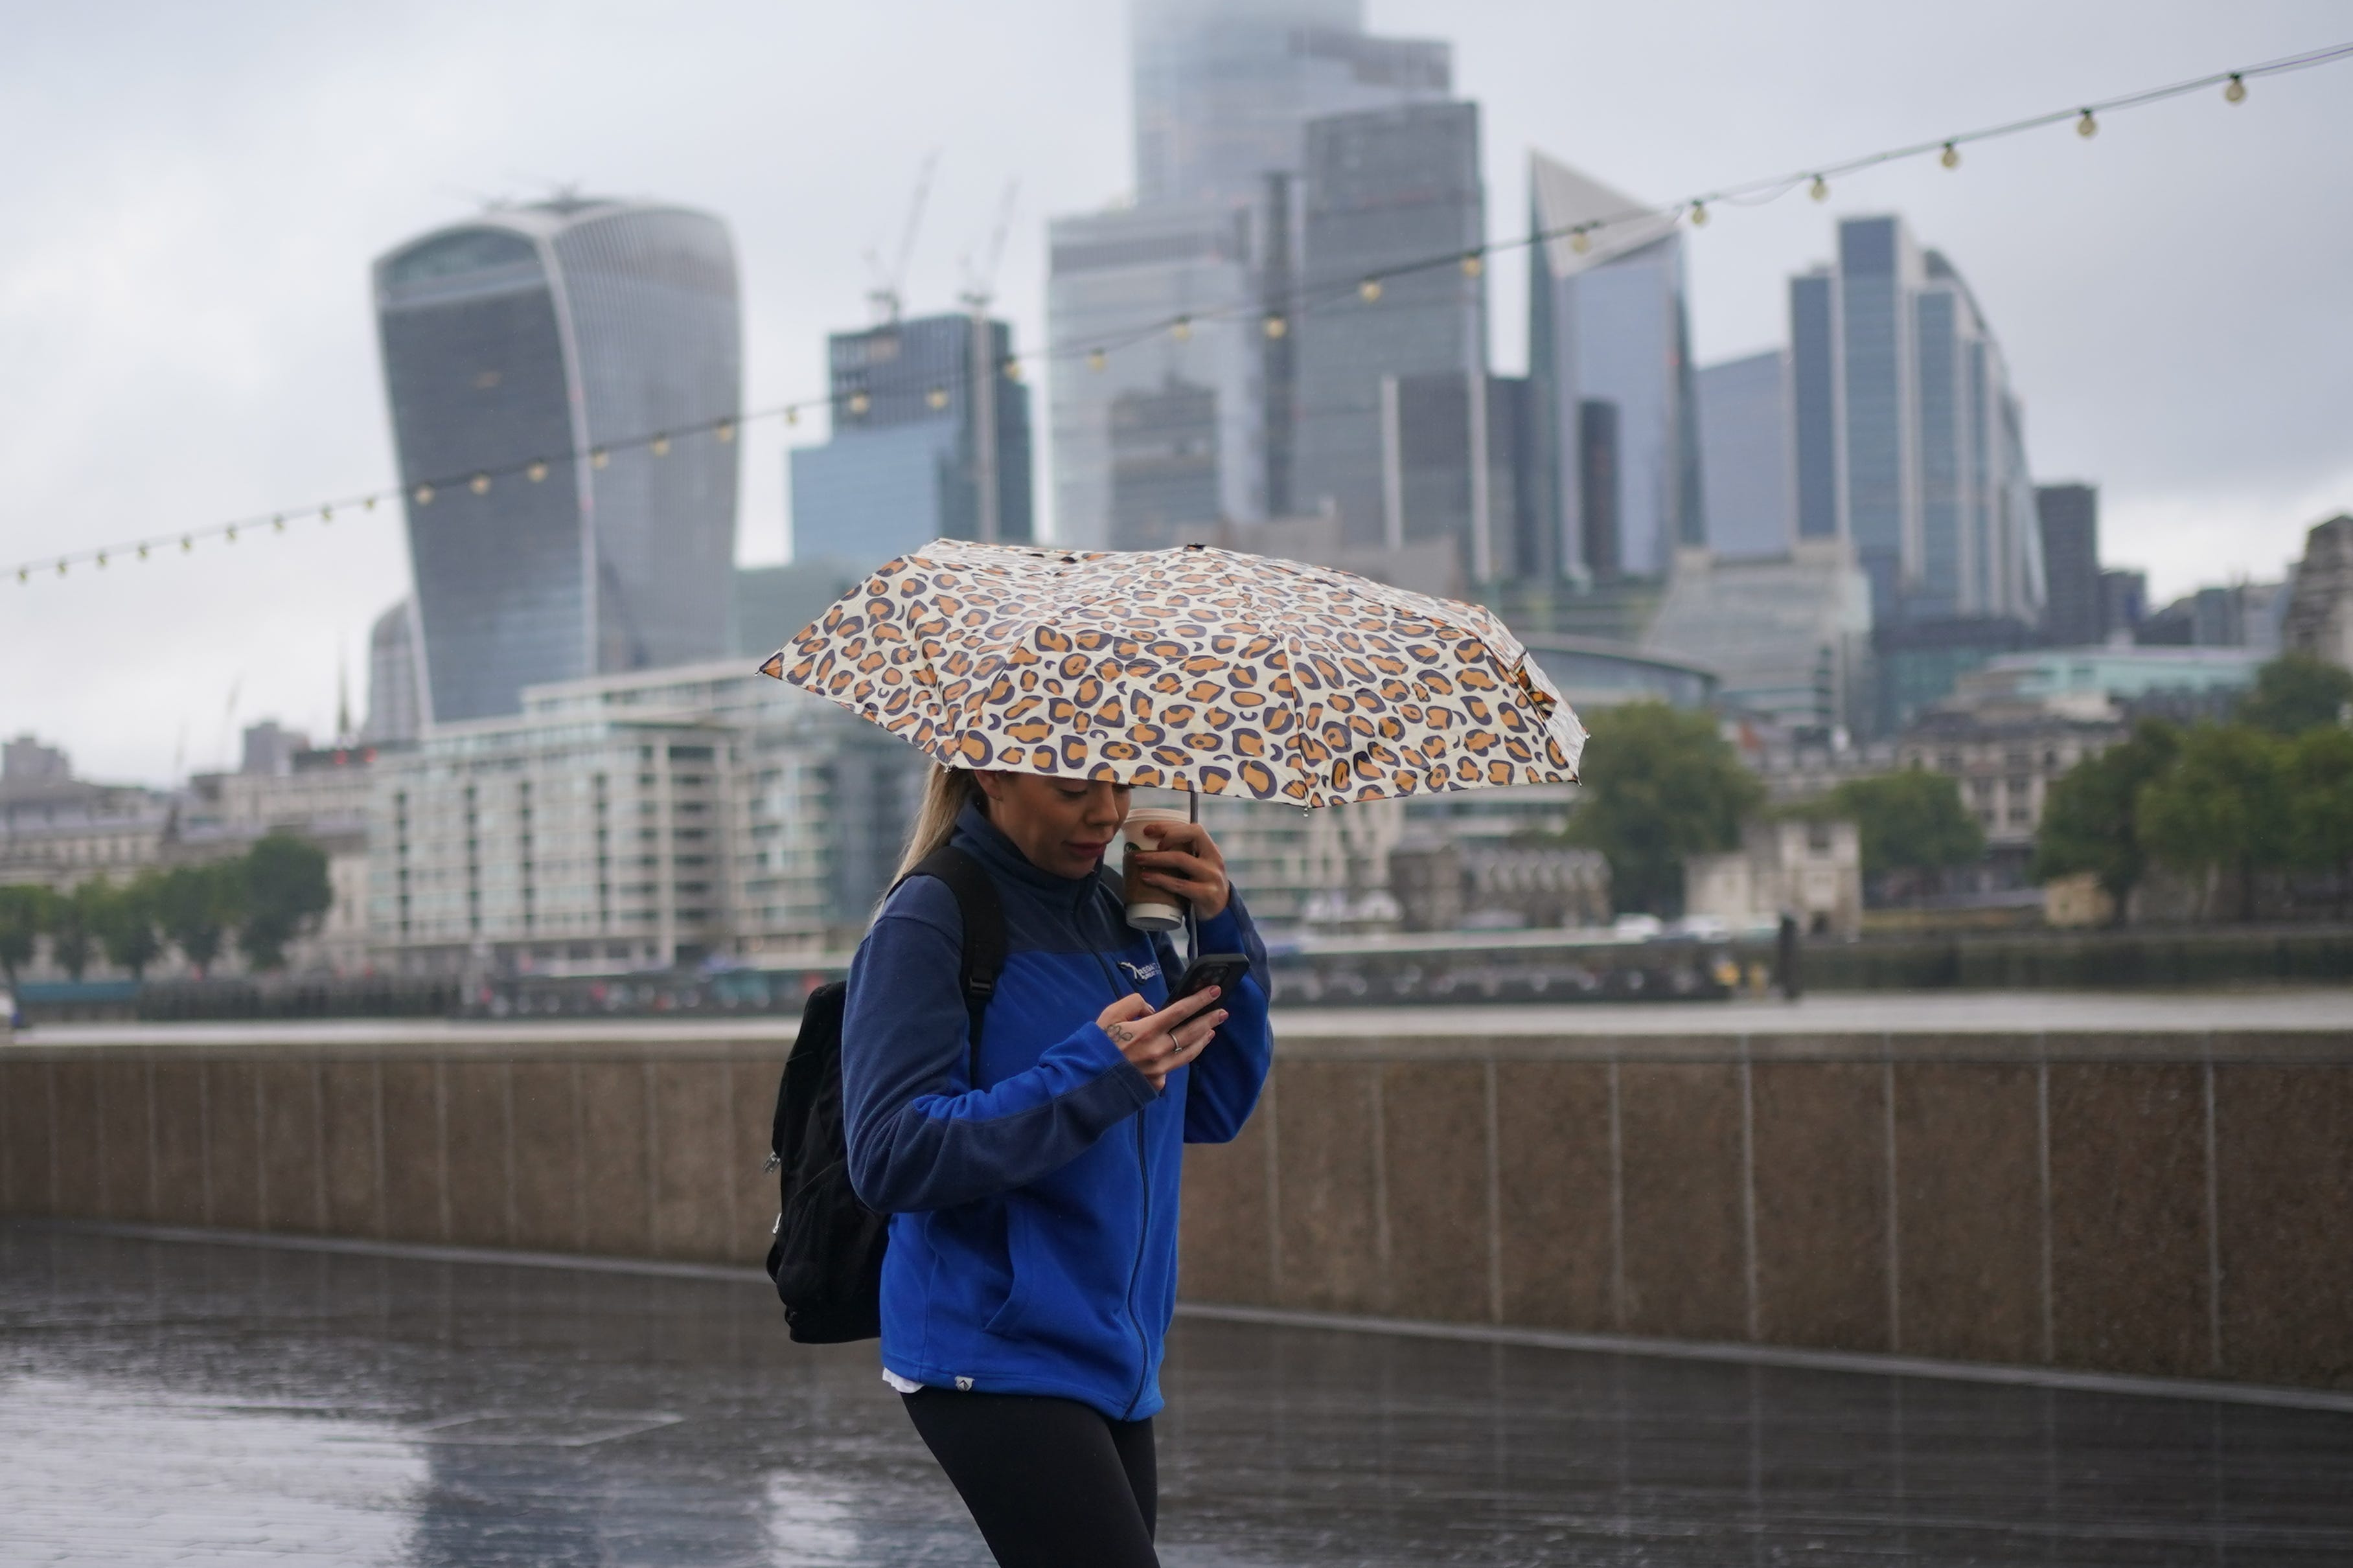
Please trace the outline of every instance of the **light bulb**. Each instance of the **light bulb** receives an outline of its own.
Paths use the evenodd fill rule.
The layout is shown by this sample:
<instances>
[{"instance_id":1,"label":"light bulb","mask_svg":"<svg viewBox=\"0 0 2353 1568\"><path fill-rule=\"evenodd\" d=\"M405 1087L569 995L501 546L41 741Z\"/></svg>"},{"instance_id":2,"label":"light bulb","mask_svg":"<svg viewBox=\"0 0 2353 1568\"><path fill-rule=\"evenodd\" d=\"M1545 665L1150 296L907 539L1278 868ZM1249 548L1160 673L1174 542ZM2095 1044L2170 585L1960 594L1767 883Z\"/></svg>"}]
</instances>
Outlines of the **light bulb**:
<instances>
[{"instance_id":1,"label":"light bulb","mask_svg":"<svg viewBox=\"0 0 2353 1568\"><path fill-rule=\"evenodd\" d=\"M69 564L66 560L60 559L57 563L56 570L58 576L62 577L68 574Z\"/></svg>"},{"instance_id":2,"label":"light bulb","mask_svg":"<svg viewBox=\"0 0 2353 1568\"><path fill-rule=\"evenodd\" d=\"M849 409L853 416L864 416L871 408L871 397L867 393L860 391L853 394L849 401Z\"/></svg>"},{"instance_id":3,"label":"light bulb","mask_svg":"<svg viewBox=\"0 0 2353 1568\"><path fill-rule=\"evenodd\" d=\"M607 467L609 460L609 453L605 449L600 447L593 450L591 456L591 464L593 468L601 470Z\"/></svg>"},{"instance_id":4,"label":"light bulb","mask_svg":"<svg viewBox=\"0 0 2353 1568\"><path fill-rule=\"evenodd\" d=\"M666 435L656 436L650 445L651 454L657 458L665 458L670 450L670 440Z\"/></svg>"},{"instance_id":5,"label":"light bulb","mask_svg":"<svg viewBox=\"0 0 2353 1568\"><path fill-rule=\"evenodd\" d=\"M1817 202L1826 201L1830 195L1830 188L1825 179L1817 174L1812 180L1810 189L1810 197Z\"/></svg>"},{"instance_id":6,"label":"light bulb","mask_svg":"<svg viewBox=\"0 0 2353 1568\"><path fill-rule=\"evenodd\" d=\"M435 495L434 488L428 484L423 484L417 487L414 492L414 500L418 506L431 505Z\"/></svg>"},{"instance_id":7,"label":"light bulb","mask_svg":"<svg viewBox=\"0 0 2353 1568\"><path fill-rule=\"evenodd\" d=\"M28 584L29 578L28 569L19 568L16 574L19 584Z\"/></svg>"},{"instance_id":8,"label":"light bulb","mask_svg":"<svg viewBox=\"0 0 2353 1568\"><path fill-rule=\"evenodd\" d=\"M322 524L331 524L333 518L333 509L332 505L322 505L319 514Z\"/></svg>"},{"instance_id":9,"label":"light bulb","mask_svg":"<svg viewBox=\"0 0 2353 1568\"><path fill-rule=\"evenodd\" d=\"M1090 350L1085 359L1090 371L1100 372L1104 370L1107 364L1107 356L1101 348Z\"/></svg>"},{"instance_id":10,"label":"light bulb","mask_svg":"<svg viewBox=\"0 0 2353 1568\"><path fill-rule=\"evenodd\" d=\"M1288 332L1288 323L1282 315L1271 315L1265 318L1262 329L1265 336L1270 339L1282 339Z\"/></svg>"},{"instance_id":11,"label":"light bulb","mask_svg":"<svg viewBox=\"0 0 2353 1568\"><path fill-rule=\"evenodd\" d=\"M1383 286L1378 279L1367 278L1361 282L1358 289L1360 299L1366 303L1376 302L1382 297Z\"/></svg>"},{"instance_id":12,"label":"light bulb","mask_svg":"<svg viewBox=\"0 0 2353 1568\"><path fill-rule=\"evenodd\" d=\"M149 546L142 542L137 548L137 558L142 562L148 559L149 553Z\"/></svg>"},{"instance_id":13,"label":"light bulb","mask_svg":"<svg viewBox=\"0 0 2353 1568\"><path fill-rule=\"evenodd\" d=\"M2226 101L2235 104L2244 101L2247 95L2247 89L2241 76L2237 73L2232 73L2223 93Z\"/></svg>"},{"instance_id":14,"label":"light bulb","mask_svg":"<svg viewBox=\"0 0 2353 1568\"><path fill-rule=\"evenodd\" d=\"M2075 128L2079 136L2088 139L2095 135L2098 130L2098 125L2092 110L2086 108L2082 112Z\"/></svg>"},{"instance_id":15,"label":"light bulb","mask_svg":"<svg viewBox=\"0 0 2353 1568\"><path fill-rule=\"evenodd\" d=\"M945 409L949 400L948 395L944 389L935 387L927 392L926 401L929 407L934 410Z\"/></svg>"},{"instance_id":16,"label":"light bulb","mask_svg":"<svg viewBox=\"0 0 2353 1568\"><path fill-rule=\"evenodd\" d=\"M1178 342L1188 341L1192 331L1192 326L1188 317L1179 317L1173 321L1170 329L1172 336Z\"/></svg>"},{"instance_id":17,"label":"light bulb","mask_svg":"<svg viewBox=\"0 0 2353 1568\"><path fill-rule=\"evenodd\" d=\"M545 461L534 459L526 468L526 479L533 483L543 482L547 477L549 470Z\"/></svg>"},{"instance_id":18,"label":"light bulb","mask_svg":"<svg viewBox=\"0 0 2353 1568\"><path fill-rule=\"evenodd\" d=\"M283 533L285 526L285 520L282 514L272 517L273 531Z\"/></svg>"},{"instance_id":19,"label":"light bulb","mask_svg":"<svg viewBox=\"0 0 2353 1568\"><path fill-rule=\"evenodd\" d=\"M1948 170L1957 168L1961 161L1961 156L1954 143L1947 141L1944 145L1939 160L1944 168Z\"/></svg>"},{"instance_id":20,"label":"light bulb","mask_svg":"<svg viewBox=\"0 0 2353 1568\"><path fill-rule=\"evenodd\" d=\"M1709 218L1704 202L1695 201L1691 205L1690 221L1695 226L1704 226Z\"/></svg>"},{"instance_id":21,"label":"light bulb","mask_svg":"<svg viewBox=\"0 0 2353 1568\"><path fill-rule=\"evenodd\" d=\"M108 565L108 555L106 552L100 551L95 553L94 561L97 567L102 570Z\"/></svg>"},{"instance_id":22,"label":"light bulb","mask_svg":"<svg viewBox=\"0 0 2353 1568\"><path fill-rule=\"evenodd\" d=\"M371 511L375 509L377 498L372 495L364 500L363 506L364 510Z\"/></svg>"},{"instance_id":23,"label":"light bulb","mask_svg":"<svg viewBox=\"0 0 2353 1568\"><path fill-rule=\"evenodd\" d=\"M487 474L479 473L470 479L469 488L477 497L487 494L491 487L491 479Z\"/></svg>"},{"instance_id":24,"label":"light bulb","mask_svg":"<svg viewBox=\"0 0 2353 1568\"><path fill-rule=\"evenodd\" d=\"M1024 374L1020 360L1016 357L1008 357L1003 363L1002 370L1006 378L1016 383L1023 381Z\"/></svg>"},{"instance_id":25,"label":"light bulb","mask_svg":"<svg viewBox=\"0 0 2353 1568\"><path fill-rule=\"evenodd\" d=\"M788 426L795 426L798 424L799 415L797 407L787 407L785 412L786 422Z\"/></svg>"},{"instance_id":26,"label":"light bulb","mask_svg":"<svg viewBox=\"0 0 2353 1568\"><path fill-rule=\"evenodd\" d=\"M715 427L714 434L717 439L723 444L732 443L736 434L735 425L731 421L723 421Z\"/></svg>"},{"instance_id":27,"label":"light bulb","mask_svg":"<svg viewBox=\"0 0 2353 1568\"><path fill-rule=\"evenodd\" d=\"M1570 241L1573 251L1580 255L1589 252L1591 246L1591 240L1588 230L1583 227L1578 227L1571 233Z\"/></svg>"},{"instance_id":28,"label":"light bulb","mask_svg":"<svg viewBox=\"0 0 2353 1568\"><path fill-rule=\"evenodd\" d=\"M1461 262L1461 269L1466 277L1474 278L1480 277L1483 271L1483 258L1476 251L1463 256Z\"/></svg>"},{"instance_id":29,"label":"light bulb","mask_svg":"<svg viewBox=\"0 0 2353 1568\"><path fill-rule=\"evenodd\" d=\"M224 536L225 542L233 544L237 539L237 530L233 524L224 529Z\"/></svg>"},{"instance_id":30,"label":"light bulb","mask_svg":"<svg viewBox=\"0 0 2353 1568\"><path fill-rule=\"evenodd\" d=\"M193 541L192 536L184 536L181 542L184 553L193 552Z\"/></svg>"}]
</instances>

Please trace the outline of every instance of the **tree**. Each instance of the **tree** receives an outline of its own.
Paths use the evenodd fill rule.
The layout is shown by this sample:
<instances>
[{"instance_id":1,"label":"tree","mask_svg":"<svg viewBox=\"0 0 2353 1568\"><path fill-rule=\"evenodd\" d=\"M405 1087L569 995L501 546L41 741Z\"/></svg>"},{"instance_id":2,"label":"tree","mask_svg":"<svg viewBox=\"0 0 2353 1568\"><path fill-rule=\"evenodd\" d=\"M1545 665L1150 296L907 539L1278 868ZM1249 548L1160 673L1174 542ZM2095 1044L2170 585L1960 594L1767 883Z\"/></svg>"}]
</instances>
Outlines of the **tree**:
<instances>
[{"instance_id":1,"label":"tree","mask_svg":"<svg viewBox=\"0 0 2353 1568\"><path fill-rule=\"evenodd\" d=\"M50 912L51 952L53 961L75 982L81 981L99 946L96 931L99 912L107 892L104 881L93 879L52 900Z\"/></svg>"},{"instance_id":2,"label":"tree","mask_svg":"<svg viewBox=\"0 0 2353 1568\"><path fill-rule=\"evenodd\" d=\"M2309 730L2295 740L2287 761L2288 830L2295 863L2314 869L2326 868L2336 877L2338 890L2337 915L2343 919L2353 898L2353 730L2330 726Z\"/></svg>"},{"instance_id":3,"label":"tree","mask_svg":"<svg viewBox=\"0 0 2353 1568\"><path fill-rule=\"evenodd\" d=\"M157 887L157 922L201 975L215 962L229 931L239 919L245 883L241 867L233 862L174 868L164 875Z\"/></svg>"},{"instance_id":4,"label":"tree","mask_svg":"<svg viewBox=\"0 0 2353 1568\"><path fill-rule=\"evenodd\" d=\"M2147 869L2147 859L2138 830L2140 791L2171 766L2181 746L2180 731L2163 721L2143 720L2127 740L2080 763L2050 786L2036 841L2031 874L2038 883L2085 871L2095 875L2111 900L2117 922L2124 920L2128 898Z\"/></svg>"},{"instance_id":5,"label":"tree","mask_svg":"<svg viewBox=\"0 0 2353 1568\"><path fill-rule=\"evenodd\" d=\"M2287 864L2292 851L2287 815L2287 743L2269 731L2244 725L2202 725L2189 734L2173 766L2141 787L2138 807L2140 838L2148 852L2162 862L2211 878L2223 869L2236 870L2241 879L2241 919L2253 918L2254 872Z\"/></svg>"},{"instance_id":6,"label":"tree","mask_svg":"<svg viewBox=\"0 0 2353 1568\"><path fill-rule=\"evenodd\" d=\"M1873 878L1894 871L1929 871L1977 862L1986 850L1980 824L1962 805L1957 781L1947 775L1916 769L1842 782L1810 815L1851 819L1857 823L1863 875Z\"/></svg>"},{"instance_id":7,"label":"tree","mask_svg":"<svg viewBox=\"0 0 2353 1568\"><path fill-rule=\"evenodd\" d=\"M2306 655L2288 654L2263 665L2258 671L2254 689L2238 705L2237 721L2287 737L2316 728L2339 724L2348 705L2353 705L2353 672Z\"/></svg>"},{"instance_id":8,"label":"tree","mask_svg":"<svg viewBox=\"0 0 2353 1568\"><path fill-rule=\"evenodd\" d=\"M259 969L283 968L285 944L305 931L332 905L327 855L314 844L288 833L271 833L256 843L242 863L245 913L238 942Z\"/></svg>"},{"instance_id":9,"label":"tree","mask_svg":"<svg viewBox=\"0 0 2353 1568\"><path fill-rule=\"evenodd\" d=\"M47 929L54 896L44 887L29 884L0 885L0 969L13 987L20 970L32 961L39 936Z\"/></svg>"},{"instance_id":10,"label":"tree","mask_svg":"<svg viewBox=\"0 0 2353 1568\"><path fill-rule=\"evenodd\" d=\"M145 967L160 955L163 944L156 930L159 879L151 871L121 887L99 884L104 889L95 922L98 935L110 962L131 973L134 979L142 978Z\"/></svg>"},{"instance_id":11,"label":"tree","mask_svg":"<svg viewBox=\"0 0 2353 1568\"><path fill-rule=\"evenodd\" d=\"M1662 702L1642 700L1594 713L1583 768L1584 796L1567 826L1567 841L1599 850L1609 860L1614 903L1620 910L1671 914L1681 909L1684 857L1729 849L1738 845L1742 823L1764 800L1765 791L1706 714L1678 710Z\"/></svg>"}]
</instances>

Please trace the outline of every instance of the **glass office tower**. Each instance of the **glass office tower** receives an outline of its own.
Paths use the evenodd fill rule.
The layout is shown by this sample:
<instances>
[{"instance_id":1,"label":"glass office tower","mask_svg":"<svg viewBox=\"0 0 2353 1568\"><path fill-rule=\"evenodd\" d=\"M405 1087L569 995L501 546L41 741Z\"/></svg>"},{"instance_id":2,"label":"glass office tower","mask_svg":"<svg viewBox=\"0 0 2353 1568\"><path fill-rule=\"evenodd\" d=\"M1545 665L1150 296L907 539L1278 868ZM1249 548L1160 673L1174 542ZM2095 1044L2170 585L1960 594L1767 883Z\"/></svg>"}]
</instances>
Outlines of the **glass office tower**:
<instances>
[{"instance_id":1,"label":"glass office tower","mask_svg":"<svg viewBox=\"0 0 2353 1568\"><path fill-rule=\"evenodd\" d=\"M1483 247L1484 215L1476 104L1449 101L1337 116L1309 123L1304 170L1301 301L1292 331L1297 336L1296 430L1298 510L1335 510L1350 544L1378 544L1385 533L1383 484L1384 388L1420 376L1452 375L1465 383L1469 450L1488 450L1485 279L1449 261ZM1495 576L1505 553L1492 509L1483 465L1473 464L1472 576L1481 583ZM1356 289L1367 274L1430 263L1384 280L1377 300L1364 301Z\"/></svg>"},{"instance_id":2,"label":"glass office tower","mask_svg":"<svg viewBox=\"0 0 2353 1568\"><path fill-rule=\"evenodd\" d=\"M1057 538L1086 548L1163 537L1202 521L1253 521L1298 510L1293 415L1296 344L1261 335L1261 317L1289 312L1295 301L1303 126L1316 117L1447 97L1451 53L1444 42L1377 38L1364 32L1362 0L1136 0L1131 6L1136 202L1052 221L1049 294L1052 448ZM1154 446L1187 447L1182 484L1145 478ZM1214 481L1206 487L1198 471L1199 392L1208 394ZM1179 315L1192 319L1181 338L1155 330ZM1145 422L1165 415L1184 427L1155 432Z\"/></svg>"},{"instance_id":3,"label":"glass office tower","mask_svg":"<svg viewBox=\"0 0 2353 1568\"><path fill-rule=\"evenodd\" d=\"M492 211L403 244L375 263L374 282L390 411L405 490L428 722L514 713L527 684L712 658L724 652L736 518L736 447L707 426L733 416L740 405L740 312L733 244L720 219L680 207L570 198Z\"/></svg>"},{"instance_id":4,"label":"glass office tower","mask_svg":"<svg viewBox=\"0 0 2353 1568\"><path fill-rule=\"evenodd\" d=\"M827 340L833 431L826 445L794 449L788 458L795 559L833 557L863 571L941 536L1016 542L1033 537L1029 390L1010 374L1011 337L1008 324L961 313L886 322Z\"/></svg>"},{"instance_id":5,"label":"glass office tower","mask_svg":"<svg viewBox=\"0 0 2353 1568\"><path fill-rule=\"evenodd\" d=\"M1531 269L1530 358L1542 446L1538 457L1556 510L1559 547L1551 570L1606 581L1618 575L1655 576L1666 572L1679 545L1704 542L1703 483L1689 345L1683 240L1674 219L1539 153L1531 156L1531 223L1535 231L1553 236L1535 247ZM1564 230L1596 222L1582 252Z\"/></svg>"},{"instance_id":6,"label":"glass office tower","mask_svg":"<svg viewBox=\"0 0 2353 1568\"><path fill-rule=\"evenodd\" d=\"M1881 626L1970 618L2034 622L2043 602L2042 551L2023 442L2022 414L1997 342L1968 285L1945 256L1918 247L1897 216L1848 218L1839 226L1839 264L1790 280L1791 372L1798 527L1800 538L1845 537L1872 584L1874 622Z\"/></svg>"},{"instance_id":7,"label":"glass office tower","mask_svg":"<svg viewBox=\"0 0 2353 1568\"><path fill-rule=\"evenodd\" d=\"M1695 376L1705 500L1705 542L1720 558L1743 559L1787 555L1793 546L1791 459L1794 448L1790 416L1790 356L1786 350L1776 349L1701 368Z\"/></svg>"}]
</instances>

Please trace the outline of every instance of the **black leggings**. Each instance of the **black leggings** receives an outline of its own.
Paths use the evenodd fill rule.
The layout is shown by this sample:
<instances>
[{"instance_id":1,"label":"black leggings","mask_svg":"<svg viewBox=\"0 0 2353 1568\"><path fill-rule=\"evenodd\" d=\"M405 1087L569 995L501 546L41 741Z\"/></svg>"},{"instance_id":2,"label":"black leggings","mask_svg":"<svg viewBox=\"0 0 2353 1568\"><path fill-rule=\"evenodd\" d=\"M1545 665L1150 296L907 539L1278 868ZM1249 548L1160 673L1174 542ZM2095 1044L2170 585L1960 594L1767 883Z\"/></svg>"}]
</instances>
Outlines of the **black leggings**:
<instances>
[{"instance_id":1,"label":"black leggings","mask_svg":"<svg viewBox=\"0 0 2353 1568\"><path fill-rule=\"evenodd\" d=\"M1075 1401L1051 1397L956 1392L928 1387L902 1397L917 1431L966 1504L1000 1568L1158 1568L1153 1541L1156 1520L1156 1470L1152 1421L1119 1422Z\"/></svg>"}]
</instances>

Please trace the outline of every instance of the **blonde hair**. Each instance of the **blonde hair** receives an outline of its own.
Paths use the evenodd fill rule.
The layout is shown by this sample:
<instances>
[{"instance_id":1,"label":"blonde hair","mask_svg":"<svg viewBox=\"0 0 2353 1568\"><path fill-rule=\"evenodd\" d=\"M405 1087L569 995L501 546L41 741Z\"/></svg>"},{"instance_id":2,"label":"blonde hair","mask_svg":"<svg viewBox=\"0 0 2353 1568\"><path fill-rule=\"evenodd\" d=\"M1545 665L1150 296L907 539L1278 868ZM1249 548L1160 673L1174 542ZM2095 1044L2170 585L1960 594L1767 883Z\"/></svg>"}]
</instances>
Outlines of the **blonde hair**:
<instances>
[{"instance_id":1,"label":"blonde hair","mask_svg":"<svg viewBox=\"0 0 2353 1568\"><path fill-rule=\"evenodd\" d=\"M905 878L932 853L950 842L960 810L979 795L976 774L972 770L948 767L935 763L925 779L923 795L909 832L902 859L893 880Z\"/></svg>"}]
</instances>

